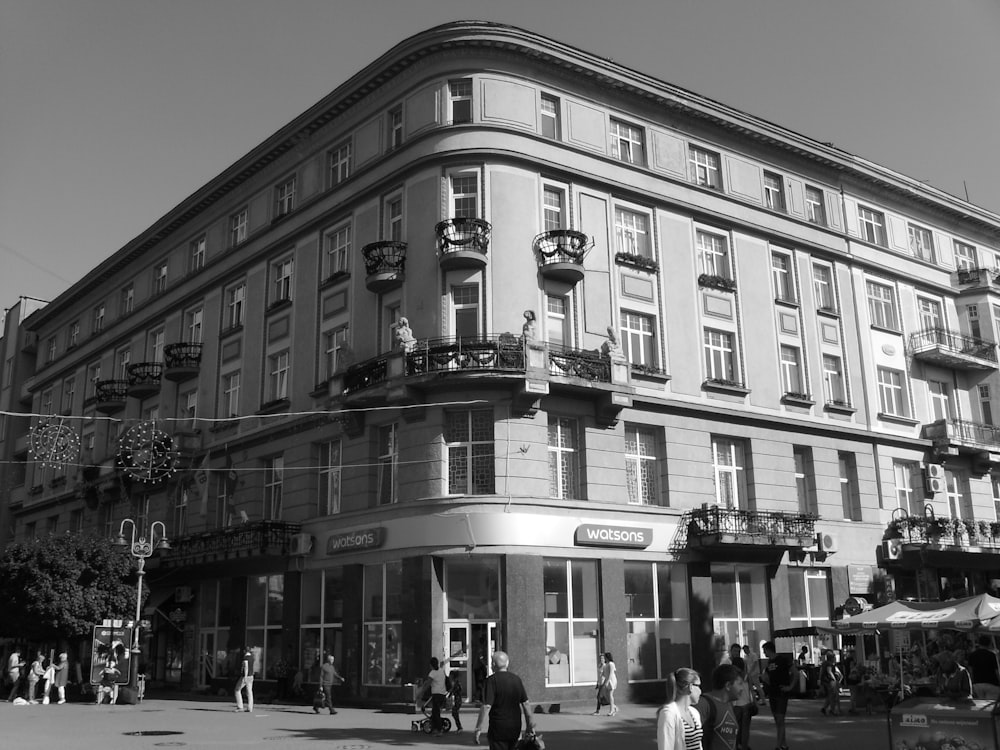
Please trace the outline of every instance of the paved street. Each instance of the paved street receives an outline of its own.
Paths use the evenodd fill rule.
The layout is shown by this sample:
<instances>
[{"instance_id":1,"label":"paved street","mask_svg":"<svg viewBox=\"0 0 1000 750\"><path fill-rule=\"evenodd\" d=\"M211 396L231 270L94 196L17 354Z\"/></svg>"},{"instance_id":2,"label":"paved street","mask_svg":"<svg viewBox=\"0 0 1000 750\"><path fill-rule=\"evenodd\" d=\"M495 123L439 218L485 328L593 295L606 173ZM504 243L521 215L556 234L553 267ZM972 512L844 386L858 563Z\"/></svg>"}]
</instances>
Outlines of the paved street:
<instances>
[{"instance_id":1,"label":"paved street","mask_svg":"<svg viewBox=\"0 0 1000 750\"><path fill-rule=\"evenodd\" d=\"M138 706L97 706L83 704L15 706L0 703L3 748L22 750L51 750L55 748L99 748L103 750L139 750L169 747L208 748L268 747L270 743L282 750L385 750L391 748L441 748L445 750L471 747L475 713L470 710L463 713L464 732L436 738L410 731L411 715L382 713L371 709L342 708L337 715L315 714L309 706L258 705L254 714L234 714L232 704L213 699L196 700L187 696L177 700L150 699ZM608 748L655 748L654 707L626 705L614 719L573 712L537 716L538 725L549 750L604 750ZM885 715L831 718L819 715L819 701L793 701L790 709L788 743L792 750L883 750L889 747ZM774 747L773 723L766 711L753 720L751 740L753 750L769 750Z\"/></svg>"}]
</instances>

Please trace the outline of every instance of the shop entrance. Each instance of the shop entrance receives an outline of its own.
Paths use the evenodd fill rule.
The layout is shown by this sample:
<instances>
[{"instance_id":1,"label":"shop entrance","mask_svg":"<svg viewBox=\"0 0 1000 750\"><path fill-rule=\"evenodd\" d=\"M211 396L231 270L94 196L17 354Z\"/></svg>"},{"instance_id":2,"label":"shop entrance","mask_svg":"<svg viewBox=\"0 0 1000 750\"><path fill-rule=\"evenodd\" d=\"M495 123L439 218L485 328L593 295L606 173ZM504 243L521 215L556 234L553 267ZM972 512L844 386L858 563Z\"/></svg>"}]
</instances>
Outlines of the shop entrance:
<instances>
[{"instance_id":1,"label":"shop entrance","mask_svg":"<svg viewBox=\"0 0 1000 750\"><path fill-rule=\"evenodd\" d=\"M496 621L474 622L467 621L459 623L445 623L444 631L446 640L444 652L449 655L450 676L452 681L461 680L466 702L481 700L485 680L491 671L491 658L497 647L496 639L497 625Z\"/></svg>"}]
</instances>

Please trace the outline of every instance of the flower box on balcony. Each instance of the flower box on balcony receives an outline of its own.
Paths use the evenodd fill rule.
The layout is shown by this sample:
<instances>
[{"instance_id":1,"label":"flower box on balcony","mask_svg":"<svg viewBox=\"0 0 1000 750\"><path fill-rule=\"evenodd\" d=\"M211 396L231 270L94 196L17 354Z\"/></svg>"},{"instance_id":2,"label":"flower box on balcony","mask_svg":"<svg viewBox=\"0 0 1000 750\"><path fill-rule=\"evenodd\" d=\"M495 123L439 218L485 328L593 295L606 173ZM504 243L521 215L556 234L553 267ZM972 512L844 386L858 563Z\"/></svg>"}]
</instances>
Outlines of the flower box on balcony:
<instances>
[{"instance_id":1,"label":"flower box on balcony","mask_svg":"<svg viewBox=\"0 0 1000 750\"><path fill-rule=\"evenodd\" d=\"M28 494L32 496L38 495L42 493L44 488L42 484L38 484L31 486L28 490Z\"/></svg>"},{"instance_id":2,"label":"flower box on balcony","mask_svg":"<svg viewBox=\"0 0 1000 750\"><path fill-rule=\"evenodd\" d=\"M658 272L659 266L658 261L643 255L621 251L616 253L615 257L615 261L622 265L627 265L642 270L654 273Z\"/></svg>"},{"instance_id":3,"label":"flower box on balcony","mask_svg":"<svg viewBox=\"0 0 1000 750\"><path fill-rule=\"evenodd\" d=\"M698 278L698 283L700 287L705 287L718 289L724 291L736 291L736 284L735 280L720 275L706 274L701 274Z\"/></svg>"}]
</instances>

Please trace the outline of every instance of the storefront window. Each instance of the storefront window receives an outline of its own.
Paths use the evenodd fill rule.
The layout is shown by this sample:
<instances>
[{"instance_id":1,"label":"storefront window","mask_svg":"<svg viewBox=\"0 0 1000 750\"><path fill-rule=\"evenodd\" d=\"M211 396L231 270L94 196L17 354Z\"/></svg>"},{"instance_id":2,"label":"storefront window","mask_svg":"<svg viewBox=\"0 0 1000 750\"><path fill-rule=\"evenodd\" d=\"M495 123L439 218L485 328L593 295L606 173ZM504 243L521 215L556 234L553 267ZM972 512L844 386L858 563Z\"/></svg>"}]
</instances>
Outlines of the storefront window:
<instances>
[{"instance_id":1,"label":"storefront window","mask_svg":"<svg viewBox=\"0 0 1000 750\"><path fill-rule=\"evenodd\" d=\"M219 581L207 581L202 583L199 589L198 603L198 612L200 633L198 686L209 686L213 679L226 678L233 674L233 661L227 652L229 638L231 615L231 578Z\"/></svg>"},{"instance_id":2,"label":"storefront window","mask_svg":"<svg viewBox=\"0 0 1000 750\"><path fill-rule=\"evenodd\" d=\"M447 559L445 563L445 583L448 619L495 620L499 619L500 603L499 568L497 558L487 557Z\"/></svg>"},{"instance_id":3,"label":"storefront window","mask_svg":"<svg viewBox=\"0 0 1000 750\"><path fill-rule=\"evenodd\" d=\"M247 603L247 643L255 652L255 668L262 679L271 679L275 677L274 667L282 657L281 644L283 613L283 586L284 580L282 575L272 576L252 576L248 578Z\"/></svg>"},{"instance_id":4,"label":"storefront window","mask_svg":"<svg viewBox=\"0 0 1000 750\"><path fill-rule=\"evenodd\" d=\"M598 574L596 561L577 561L561 559L545 559L543 576L545 628L546 632L546 652L544 656L546 671L546 685L593 684L598 661L599 635L600 629L598 599Z\"/></svg>"},{"instance_id":5,"label":"storefront window","mask_svg":"<svg viewBox=\"0 0 1000 750\"><path fill-rule=\"evenodd\" d=\"M305 571L302 576L301 619L301 662L296 665L301 667L306 681L316 683L319 679L320 668L327 654L333 654L342 674L344 669L342 641L343 595L343 567L337 567L322 571Z\"/></svg>"},{"instance_id":6,"label":"storefront window","mask_svg":"<svg viewBox=\"0 0 1000 750\"><path fill-rule=\"evenodd\" d=\"M401 662L401 612L402 562L396 561L383 564L364 566L365 657L365 684L399 684L401 680L400 668Z\"/></svg>"},{"instance_id":7,"label":"storefront window","mask_svg":"<svg viewBox=\"0 0 1000 750\"><path fill-rule=\"evenodd\" d=\"M721 658L731 644L749 645L759 653L759 645L770 637L766 570L762 567L749 567L726 565L712 565L712 609L716 642L717 657Z\"/></svg>"},{"instance_id":8,"label":"storefront window","mask_svg":"<svg viewBox=\"0 0 1000 750\"><path fill-rule=\"evenodd\" d=\"M822 624L829 624L831 614L828 572L824 569L809 568L788 570L790 605L790 620L794 626L804 626ZM832 635L803 637L803 641L810 649L810 663L820 664L820 655L823 648L830 648L833 644Z\"/></svg>"},{"instance_id":9,"label":"storefront window","mask_svg":"<svg viewBox=\"0 0 1000 750\"><path fill-rule=\"evenodd\" d=\"M687 572L685 566L644 562L625 562L625 586L629 682L662 679L670 672L691 662L690 632L688 624Z\"/></svg>"}]
</instances>

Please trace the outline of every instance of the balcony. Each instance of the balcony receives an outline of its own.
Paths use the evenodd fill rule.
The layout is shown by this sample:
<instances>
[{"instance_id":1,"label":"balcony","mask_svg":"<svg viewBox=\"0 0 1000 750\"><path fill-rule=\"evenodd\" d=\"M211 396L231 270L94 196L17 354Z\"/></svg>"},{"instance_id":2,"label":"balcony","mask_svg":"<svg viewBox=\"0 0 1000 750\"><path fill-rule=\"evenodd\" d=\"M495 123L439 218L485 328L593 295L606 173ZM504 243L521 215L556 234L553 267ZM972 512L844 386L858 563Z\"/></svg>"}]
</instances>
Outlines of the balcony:
<instances>
[{"instance_id":1,"label":"balcony","mask_svg":"<svg viewBox=\"0 0 1000 750\"><path fill-rule=\"evenodd\" d=\"M128 395L129 380L120 379L97 381L95 385L95 408L103 413L108 414L120 411L125 408Z\"/></svg>"},{"instance_id":2,"label":"balcony","mask_svg":"<svg viewBox=\"0 0 1000 750\"><path fill-rule=\"evenodd\" d=\"M181 382L197 376L199 372L203 345L199 343L189 342L181 342L168 345L164 347L165 366L162 376L173 382Z\"/></svg>"},{"instance_id":3,"label":"balcony","mask_svg":"<svg viewBox=\"0 0 1000 750\"><path fill-rule=\"evenodd\" d=\"M406 356L406 375L467 371L472 372L496 371L523 374L525 370L524 344L521 338L513 334L506 333L495 336L484 336L473 339L465 338L441 338L422 341Z\"/></svg>"},{"instance_id":4,"label":"balcony","mask_svg":"<svg viewBox=\"0 0 1000 750\"><path fill-rule=\"evenodd\" d=\"M274 557L285 556L290 548L292 536L300 531L300 525L274 521L256 521L192 535L171 541L171 549L160 553L161 564L165 567L176 567L212 563L229 560L244 560L248 558Z\"/></svg>"},{"instance_id":5,"label":"balcony","mask_svg":"<svg viewBox=\"0 0 1000 750\"><path fill-rule=\"evenodd\" d=\"M580 350L564 346L548 344L549 373L554 375L578 378L594 382L611 383L611 360L595 351Z\"/></svg>"},{"instance_id":6,"label":"balcony","mask_svg":"<svg viewBox=\"0 0 1000 750\"><path fill-rule=\"evenodd\" d=\"M490 222L476 218L453 218L442 221L435 225L435 232L438 239L439 261L441 268L445 270L466 268L477 269L485 267L491 230Z\"/></svg>"},{"instance_id":7,"label":"balcony","mask_svg":"<svg viewBox=\"0 0 1000 750\"><path fill-rule=\"evenodd\" d=\"M977 473L984 473L990 470L990 464L1000 462L1000 426L981 424L958 419L941 419L923 426L922 437L932 441L935 451L940 455L974 454L972 469Z\"/></svg>"},{"instance_id":8,"label":"balcony","mask_svg":"<svg viewBox=\"0 0 1000 750\"><path fill-rule=\"evenodd\" d=\"M584 278L583 259L593 244L592 240L584 233L568 229L556 229L539 234L534 238L533 247L540 273L545 278L563 282L574 285Z\"/></svg>"},{"instance_id":9,"label":"balcony","mask_svg":"<svg viewBox=\"0 0 1000 750\"><path fill-rule=\"evenodd\" d=\"M780 552L789 549L799 549L813 545L816 537L815 525L816 517L808 514L776 511L750 510L705 505L685 514L688 548L749 548L764 547Z\"/></svg>"},{"instance_id":10,"label":"balcony","mask_svg":"<svg viewBox=\"0 0 1000 750\"><path fill-rule=\"evenodd\" d=\"M994 370L998 368L996 345L992 342L940 328L920 330L910 335L909 350L913 357L919 360L955 369L968 370Z\"/></svg>"},{"instance_id":11,"label":"balcony","mask_svg":"<svg viewBox=\"0 0 1000 750\"><path fill-rule=\"evenodd\" d=\"M1000 522L980 520L936 517L929 508L924 514L908 514L902 510L896 510L884 533L882 552L883 562L899 564L908 567L923 567L929 565L952 565L970 568L995 569L1000 562Z\"/></svg>"},{"instance_id":12,"label":"balcony","mask_svg":"<svg viewBox=\"0 0 1000 750\"><path fill-rule=\"evenodd\" d=\"M128 370L128 386L127 391L129 396L141 399L149 397L158 393L161 387L162 379L163 364L159 362L145 362L129 365Z\"/></svg>"},{"instance_id":13,"label":"balcony","mask_svg":"<svg viewBox=\"0 0 1000 750\"><path fill-rule=\"evenodd\" d=\"M406 242L388 240L376 242L365 245L362 250L366 272L366 285L369 290L375 293L382 293L400 287L405 279L405 264L407 248Z\"/></svg>"},{"instance_id":14,"label":"balcony","mask_svg":"<svg viewBox=\"0 0 1000 750\"><path fill-rule=\"evenodd\" d=\"M957 285L963 287L963 291L967 290L971 291L973 290L992 289L1000 280L1000 269L994 268L972 268L968 269L960 269L955 272L955 278Z\"/></svg>"}]
</instances>

